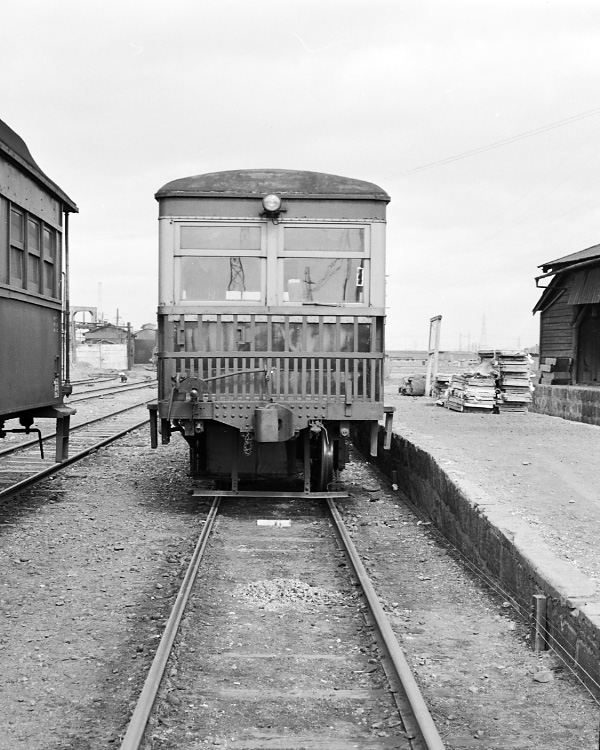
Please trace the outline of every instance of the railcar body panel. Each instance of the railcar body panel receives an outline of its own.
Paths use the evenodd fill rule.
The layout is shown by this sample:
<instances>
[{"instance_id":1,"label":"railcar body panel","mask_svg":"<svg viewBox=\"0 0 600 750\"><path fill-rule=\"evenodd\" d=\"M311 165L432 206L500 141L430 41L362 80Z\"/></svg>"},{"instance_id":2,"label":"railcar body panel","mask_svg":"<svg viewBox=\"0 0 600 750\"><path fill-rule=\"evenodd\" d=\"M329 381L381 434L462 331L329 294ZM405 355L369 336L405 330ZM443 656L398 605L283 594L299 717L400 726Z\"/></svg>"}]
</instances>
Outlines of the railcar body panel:
<instances>
[{"instance_id":1,"label":"railcar body panel","mask_svg":"<svg viewBox=\"0 0 600 750\"><path fill-rule=\"evenodd\" d=\"M165 185L155 196L159 202L159 322L158 345L159 399L154 407L165 442L173 429L181 432L191 445L193 468L222 477L227 465L235 476L291 475L297 457L309 451L309 438L321 434L322 451L329 452L329 439L336 443L336 469L344 462L339 444L351 421L369 421L375 425L384 416L383 389L385 290L385 208L390 197L374 184L339 176L284 170L242 170L184 178ZM268 209L267 194L275 198L276 211Z\"/></svg>"},{"instance_id":2,"label":"railcar body panel","mask_svg":"<svg viewBox=\"0 0 600 750\"><path fill-rule=\"evenodd\" d=\"M62 403L61 367L61 309L46 307L21 300L6 298L0 294L0 317L2 332L2 355L0 359L0 415L7 417L46 406Z\"/></svg>"},{"instance_id":3,"label":"railcar body panel","mask_svg":"<svg viewBox=\"0 0 600 750\"><path fill-rule=\"evenodd\" d=\"M62 285L66 214L77 211L77 207L65 193L41 171L23 140L0 120L0 438L10 431L6 424L7 420L18 419L25 428L30 428L35 418L56 418L60 438L57 442L57 461L66 457L68 440L68 418L73 412L63 402L63 369L65 361L63 338L65 307Z\"/></svg>"}]
</instances>

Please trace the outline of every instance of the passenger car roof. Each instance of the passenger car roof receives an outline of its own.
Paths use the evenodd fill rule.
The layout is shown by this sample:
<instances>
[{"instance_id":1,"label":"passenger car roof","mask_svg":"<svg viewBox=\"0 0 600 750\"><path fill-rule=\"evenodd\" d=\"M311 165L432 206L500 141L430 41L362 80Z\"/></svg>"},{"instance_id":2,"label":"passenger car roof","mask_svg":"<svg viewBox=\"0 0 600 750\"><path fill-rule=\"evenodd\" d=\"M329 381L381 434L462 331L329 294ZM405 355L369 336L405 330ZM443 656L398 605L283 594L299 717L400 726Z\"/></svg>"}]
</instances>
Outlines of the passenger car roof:
<instances>
[{"instance_id":1,"label":"passenger car roof","mask_svg":"<svg viewBox=\"0 0 600 750\"><path fill-rule=\"evenodd\" d=\"M233 170L203 174L178 179L168 183L158 190L155 196L157 200L170 197L261 197L269 193L275 193L285 198L320 199L347 199L390 201L389 195L381 188L373 183L346 177L317 172L275 169L250 169L246 170Z\"/></svg>"}]
</instances>

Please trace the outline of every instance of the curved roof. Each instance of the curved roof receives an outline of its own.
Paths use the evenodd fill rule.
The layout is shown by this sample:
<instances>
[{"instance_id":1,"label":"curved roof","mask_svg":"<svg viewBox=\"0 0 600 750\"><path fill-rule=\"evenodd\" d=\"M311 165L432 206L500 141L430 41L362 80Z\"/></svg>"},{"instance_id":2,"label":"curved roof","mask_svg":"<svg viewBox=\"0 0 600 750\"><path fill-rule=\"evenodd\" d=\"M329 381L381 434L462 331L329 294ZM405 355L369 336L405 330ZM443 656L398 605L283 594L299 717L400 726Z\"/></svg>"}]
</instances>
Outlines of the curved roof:
<instances>
[{"instance_id":1,"label":"curved roof","mask_svg":"<svg viewBox=\"0 0 600 750\"><path fill-rule=\"evenodd\" d=\"M167 183L154 195L158 199L169 197L261 197L269 193L275 193L285 198L342 199L368 199L389 202L390 197L383 189L372 183L336 175L307 171L272 169L249 169L217 172L183 178Z\"/></svg>"},{"instance_id":2,"label":"curved roof","mask_svg":"<svg viewBox=\"0 0 600 750\"><path fill-rule=\"evenodd\" d=\"M66 210L74 212L78 211L76 204L42 171L33 158L24 140L3 121L0 119L0 152L14 162L24 171L28 173L67 206Z\"/></svg>"}]
</instances>

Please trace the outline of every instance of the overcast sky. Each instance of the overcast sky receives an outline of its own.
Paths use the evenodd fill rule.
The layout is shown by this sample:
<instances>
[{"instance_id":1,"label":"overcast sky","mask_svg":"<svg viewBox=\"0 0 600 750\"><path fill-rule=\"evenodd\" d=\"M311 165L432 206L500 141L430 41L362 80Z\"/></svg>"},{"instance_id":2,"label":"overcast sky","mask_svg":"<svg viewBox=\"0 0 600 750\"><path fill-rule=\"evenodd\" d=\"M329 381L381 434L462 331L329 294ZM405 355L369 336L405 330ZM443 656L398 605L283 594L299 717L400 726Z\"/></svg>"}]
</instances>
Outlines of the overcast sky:
<instances>
[{"instance_id":1,"label":"overcast sky","mask_svg":"<svg viewBox=\"0 0 600 750\"><path fill-rule=\"evenodd\" d=\"M139 0L23 0L3 6L0 33L1 118L25 140L40 167L77 203L81 213L71 218L72 304L100 306L110 320L130 321L135 328L156 319L157 207L153 194L166 182L184 176L238 168L287 168L328 172L378 183L393 197L388 212L388 349L426 347L430 317L442 314L442 346L449 350L477 342L492 347L530 346L537 342L539 320L530 313L540 294L534 279L541 263L600 243L600 80L600 3L596 0Z\"/></svg>"}]
</instances>

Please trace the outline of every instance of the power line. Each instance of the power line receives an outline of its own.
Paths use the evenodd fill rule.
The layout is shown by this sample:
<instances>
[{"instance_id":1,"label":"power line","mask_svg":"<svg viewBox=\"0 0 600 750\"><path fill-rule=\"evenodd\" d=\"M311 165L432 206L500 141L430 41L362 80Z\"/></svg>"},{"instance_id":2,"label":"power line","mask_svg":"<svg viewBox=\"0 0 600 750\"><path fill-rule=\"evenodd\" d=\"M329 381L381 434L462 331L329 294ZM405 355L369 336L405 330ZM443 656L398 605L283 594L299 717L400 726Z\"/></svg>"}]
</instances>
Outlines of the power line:
<instances>
[{"instance_id":1,"label":"power line","mask_svg":"<svg viewBox=\"0 0 600 750\"><path fill-rule=\"evenodd\" d=\"M507 145L531 137L544 133L553 129L567 125L580 120L600 114L600 107L598 107L556 122L527 131L511 137L439 160L425 164L384 179L395 179L456 161Z\"/></svg>"}]
</instances>

